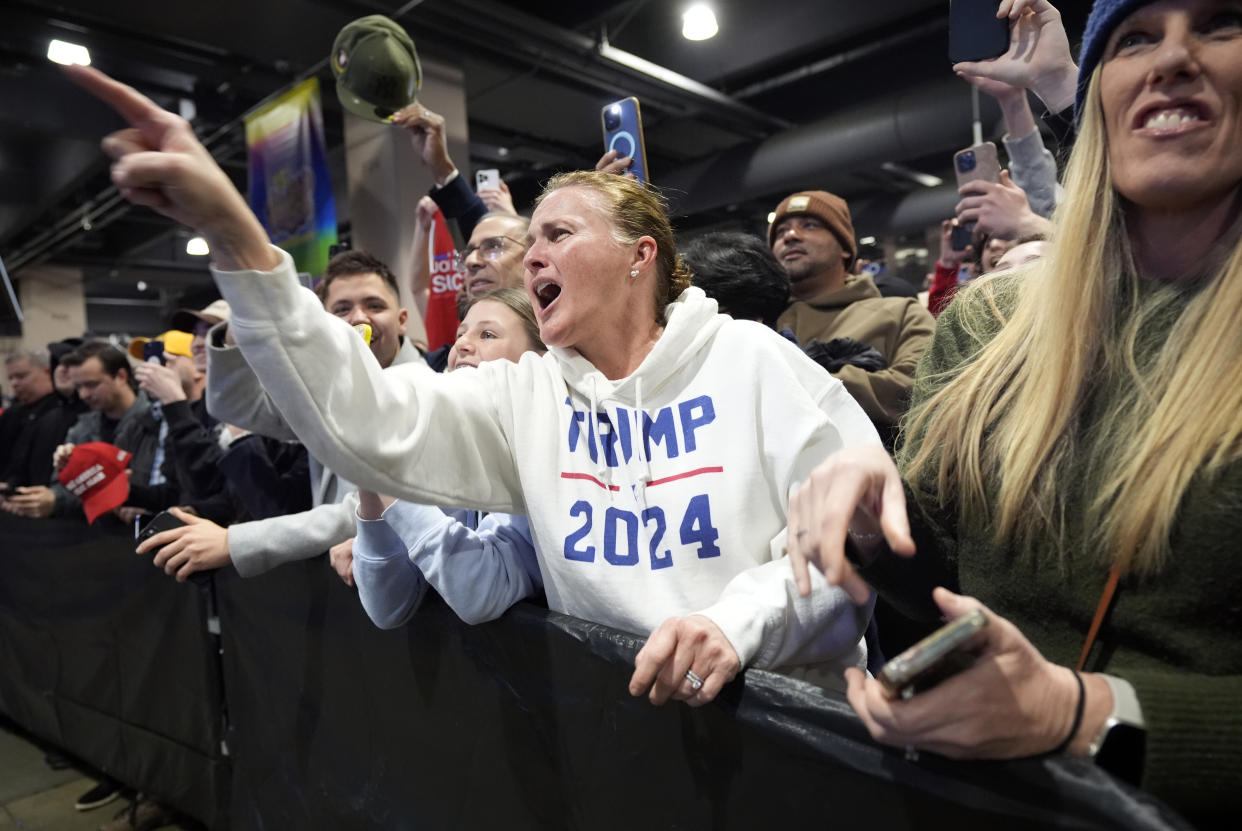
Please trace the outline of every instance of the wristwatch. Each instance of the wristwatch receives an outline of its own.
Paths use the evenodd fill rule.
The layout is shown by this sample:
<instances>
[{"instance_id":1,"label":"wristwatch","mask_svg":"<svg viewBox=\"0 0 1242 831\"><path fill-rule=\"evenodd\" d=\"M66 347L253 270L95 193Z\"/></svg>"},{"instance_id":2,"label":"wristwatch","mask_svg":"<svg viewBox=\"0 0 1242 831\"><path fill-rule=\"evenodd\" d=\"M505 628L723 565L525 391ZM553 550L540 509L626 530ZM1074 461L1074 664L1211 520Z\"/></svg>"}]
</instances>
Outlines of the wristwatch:
<instances>
[{"instance_id":1,"label":"wristwatch","mask_svg":"<svg viewBox=\"0 0 1242 831\"><path fill-rule=\"evenodd\" d=\"M1114 703L1113 709L1088 749L1088 754L1096 764L1118 778L1136 786L1140 784L1144 765L1146 733L1141 707L1133 687L1128 681L1111 675L1101 674L1111 689Z\"/></svg>"}]
</instances>

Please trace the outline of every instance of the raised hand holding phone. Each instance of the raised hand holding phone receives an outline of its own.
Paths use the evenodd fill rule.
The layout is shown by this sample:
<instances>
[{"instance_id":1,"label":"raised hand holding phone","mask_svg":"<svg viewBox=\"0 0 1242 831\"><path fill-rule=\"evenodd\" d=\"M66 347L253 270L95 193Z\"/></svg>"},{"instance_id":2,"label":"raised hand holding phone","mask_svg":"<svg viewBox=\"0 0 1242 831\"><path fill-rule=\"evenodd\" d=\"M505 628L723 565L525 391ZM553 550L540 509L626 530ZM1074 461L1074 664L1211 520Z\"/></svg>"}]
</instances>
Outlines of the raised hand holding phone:
<instances>
[{"instance_id":1,"label":"raised hand holding phone","mask_svg":"<svg viewBox=\"0 0 1242 831\"><path fill-rule=\"evenodd\" d=\"M1009 30L1008 21L998 17L996 0L950 0L949 58L954 63L983 60L997 57L1005 53L1009 45Z\"/></svg>"},{"instance_id":2,"label":"raised hand holding phone","mask_svg":"<svg viewBox=\"0 0 1242 831\"><path fill-rule=\"evenodd\" d=\"M994 183L999 181L1000 169L996 145L991 142L981 142L954 154L954 167L959 191L975 182L983 182ZM960 203L958 209L958 226L953 230L952 245L954 250L962 251L972 242L976 220L972 217L962 217Z\"/></svg>"},{"instance_id":3,"label":"raised hand holding phone","mask_svg":"<svg viewBox=\"0 0 1242 831\"><path fill-rule=\"evenodd\" d=\"M603 128L605 153L616 151L614 161L627 156L632 160L625 172L631 173L640 181L646 183L650 181L647 166L640 107L637 98L630 97L605 106L601 113Z\"/></svg>"},{"instance_id":4,"label":"raised hand holding phone","mask_svg":"<svg viewBox=\"0 0 1242 831\"><path fill-rule=\"evenodd\" d=\"M1050 234L1052 230L1050 221L1034 213L1025 192L1012 181L1007 171L1002 171L997 182L982 180L967 183L960 190L962 197L956 208L956 215L959 222L976 228L979 232L1004 239L1010 240L1033 234Z\"/></svg>"},{"instance_id":5,"label":"raised hand holding phone","mask_svg":"<svg viewBox=\"0 0 1242 831\"><path fill-rule=\"evenodd\" d=\"M499 189L500 180L499 171L496 169L481 169L476 172L476 193L485 189Z\"/></svg>"},{"instance_id":6,"label":"raised hand holding phone","mask_svg":"<svg viewBox=\"0 0 1242 831\"><path fill-rule=\"evenodd\" d=\"M515 216L518 215L513 203L512 196L508 186L503 179L499 179L497 187L480 189L477 194L486 206L489 212L496 213L503 213Z\"/></svg>"},{"instance_id":7,"label":"raised hand holding phone","mask_svg":"<svg viewBox=\"0 0 1242 831\"><path fill-rule=\"evenodd\" d=\"M1073 61L1068 38L1058 10L1047 0L1001 0L995 12L995 17L1009 20L1009 47L1001 56L988 60L967 60L953 64L953 69L959 75L970 78L990 78L1013 86L1032 90L1044 103L1050 112L1060 112L1073 104L1077 83L1077 68Z\"/></svg>"}]
</instances>

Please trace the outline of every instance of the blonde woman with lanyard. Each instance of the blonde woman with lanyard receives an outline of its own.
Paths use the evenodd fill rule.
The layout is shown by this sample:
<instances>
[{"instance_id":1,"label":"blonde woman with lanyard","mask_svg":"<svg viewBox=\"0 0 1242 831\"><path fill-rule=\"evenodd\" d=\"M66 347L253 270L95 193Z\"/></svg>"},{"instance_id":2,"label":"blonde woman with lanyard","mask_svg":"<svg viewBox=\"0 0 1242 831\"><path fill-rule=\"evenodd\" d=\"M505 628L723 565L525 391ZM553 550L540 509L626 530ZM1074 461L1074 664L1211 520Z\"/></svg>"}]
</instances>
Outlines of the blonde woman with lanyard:
<instances>
[{"instance_id":1,"label":"blonde woman with lanyard","mask_svg":"<svg viewBox=\"0 0 1242 831\"><path fill-rule=\"evenodd\" d=\"M1075 99L1079 124L1051 256L1015 274L982 281L948 307L920 366L897 469L884 455L855 449L828 460L791 500L796 571L810 561L861 599L871 584L930 621L987 605L989 622L973 667L906 701L888 700L877 681L849 669L849 700L877 740L963 758L1007 758L1057 752L1109 762L1193 818L1210 822L1237 815L1242 771L1242 577L1236 548L1242 536L1242 220L1242 6L1223 0L1096 0L1087 25L1078 84L1057 11L1043 0L1000 4L1013 19L1015 49L1008 57L958 68L1030 86L1056 111ZM848 530L857 563L842 556Z\"/></svg>"},{"instance_id":2,"label":"blonde woman with lanyard","mask_svg":"<svg viewBox=\"0 0 1242 831\"><path fill-rule=\"evenodd\" d=\"M717 314L715 303L689 284L665 211L656 194L630 179L596 171L561 175L550 182L532 216L525 279L549 353L447 374L375 366L350 328L330 317L297 284L289 256L271 246L258 221L183 120L89 67L71 67L66 73L116 109L133 126L103 140L114 161L112 178L125 196L200 230L212 246L215 277L233 311L232 333L265 389L314 456L358 485L413 501L527 515L552 609L648 636L628 689L660 705L671 698L702 706L746 665L776 668L839 687L842 667L864 665L869 602L855 608L844 592L825 586L810 597L798 597L783 546L788 493L813 467L837 449L880 442L869 420L840 384L770 329Z\"/></svg>"}]
</instances>

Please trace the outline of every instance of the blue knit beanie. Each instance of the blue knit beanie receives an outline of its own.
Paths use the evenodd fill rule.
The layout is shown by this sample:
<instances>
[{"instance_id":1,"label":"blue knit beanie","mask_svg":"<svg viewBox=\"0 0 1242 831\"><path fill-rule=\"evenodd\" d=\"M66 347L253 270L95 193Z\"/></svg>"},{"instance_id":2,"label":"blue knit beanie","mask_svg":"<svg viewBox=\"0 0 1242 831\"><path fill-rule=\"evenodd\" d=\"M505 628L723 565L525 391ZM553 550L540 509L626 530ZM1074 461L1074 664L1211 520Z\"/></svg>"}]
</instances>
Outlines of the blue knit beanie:
<instances>
[{"instance_id":1,"label":"blue knit beanie","mask_svg":"<svg viewBox=\"0 0 1242 831\"><path fill-rule=\"evenodd\" d=\"M1085 29L1079 60L1079 77L1075 105L1075 122L1080 123L1088 85L1092 74L1101 58L1111 34L1121 20L1137 9L1156 0L1096 0L1090 13Z\"/></svg>"}]
</instances>

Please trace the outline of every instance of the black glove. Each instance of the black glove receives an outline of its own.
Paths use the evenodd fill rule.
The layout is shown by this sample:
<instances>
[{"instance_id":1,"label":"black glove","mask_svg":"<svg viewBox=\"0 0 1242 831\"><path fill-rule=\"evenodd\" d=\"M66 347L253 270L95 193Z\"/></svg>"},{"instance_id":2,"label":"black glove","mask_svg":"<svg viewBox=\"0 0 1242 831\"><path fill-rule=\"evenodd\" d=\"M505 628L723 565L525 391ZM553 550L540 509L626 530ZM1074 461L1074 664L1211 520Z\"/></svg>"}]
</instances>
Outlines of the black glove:
<instances>
[{"instance_id":1,"label":"black glove","mask_svg":"<svg viewBox=\"0 0 1242 831\"><path fill-rule=\"evenodd\" d=\"M811 340L804 348L804 352L811 358L831 373L837 372L845 366L854 366L869 372L874 372L887 368L887 361L880 352L864 343L847 337L839 337L826 342Z\"/></svg>"}]
</instances>

